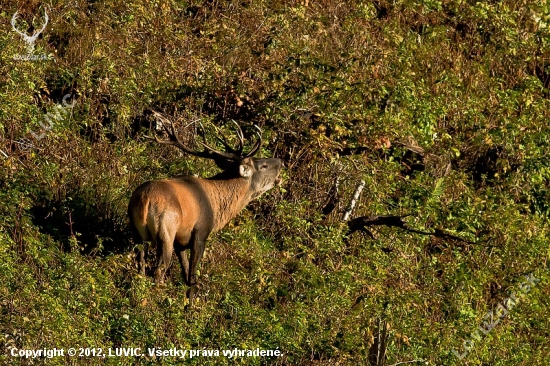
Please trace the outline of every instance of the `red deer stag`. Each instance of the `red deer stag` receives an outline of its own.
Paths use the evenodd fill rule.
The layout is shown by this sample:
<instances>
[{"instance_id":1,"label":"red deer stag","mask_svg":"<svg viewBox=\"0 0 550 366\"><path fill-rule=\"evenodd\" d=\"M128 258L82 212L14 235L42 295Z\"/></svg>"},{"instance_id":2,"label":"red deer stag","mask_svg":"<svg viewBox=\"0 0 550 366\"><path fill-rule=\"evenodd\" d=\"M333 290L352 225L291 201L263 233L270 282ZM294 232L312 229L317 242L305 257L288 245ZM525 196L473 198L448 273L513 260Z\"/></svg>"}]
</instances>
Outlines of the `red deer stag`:
<instances>
[{"instance_id":1,"label":"red deer stag","mask_svg":"<svg viewBox=\"0 0 550 366\"><path fill-rule=\"evenodd\" d=\"M210 234L221 229L251 201L281 182L279 174L283 166L282 160L275 158L252 158L260 150L262 143L261 130L257 128L257 138L249 154L243 154L244 138L242 130L237 126L238 148L232 149L224 135L216 137L224 146L227 152L220 152L207 145L204 130L200 129L203 142L196 141L205 148L201 151L192 150L185 145L176 134L173 124L157 112L153 112L170 139L161 140L155 135L154 140L161 144L172 145L191 155L213 160L223 171L213 177L206 179L189 176L183 176L146 182L135 190L129 202L128 213L134 232L135 239L142 242L152 242L157 249L157 266L154 272L155 284L163 284L165 274L171 263L174 248L181 265L184 282L189 287L187 295L190 307L197 292L196 270L205 250L205 242ZM140 274L145 275L145 252L143 248L139 252ZM190 250L189 261L185 251Z\"/></svg>"}]
</instances>

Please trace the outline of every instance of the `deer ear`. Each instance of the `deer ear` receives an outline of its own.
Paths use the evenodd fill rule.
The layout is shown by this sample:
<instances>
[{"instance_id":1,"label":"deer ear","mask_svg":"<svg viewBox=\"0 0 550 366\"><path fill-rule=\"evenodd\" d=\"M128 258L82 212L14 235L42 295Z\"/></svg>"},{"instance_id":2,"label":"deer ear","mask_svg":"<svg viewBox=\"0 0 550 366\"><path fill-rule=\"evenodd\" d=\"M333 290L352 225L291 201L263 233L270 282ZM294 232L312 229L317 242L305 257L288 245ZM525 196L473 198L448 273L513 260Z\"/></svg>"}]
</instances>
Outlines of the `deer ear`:
<instances>
[{"instance_id":1,"label":"deer ear","mask_svg":"<svg viewBox=\"0 0 550 366\"><path fill-rule=\"evenodd\" d=\"M252 167L249 159L244 159L239 166L239 172L240 176L246 179L249 179L252 175Z\"/></svg>"}]
</instances>

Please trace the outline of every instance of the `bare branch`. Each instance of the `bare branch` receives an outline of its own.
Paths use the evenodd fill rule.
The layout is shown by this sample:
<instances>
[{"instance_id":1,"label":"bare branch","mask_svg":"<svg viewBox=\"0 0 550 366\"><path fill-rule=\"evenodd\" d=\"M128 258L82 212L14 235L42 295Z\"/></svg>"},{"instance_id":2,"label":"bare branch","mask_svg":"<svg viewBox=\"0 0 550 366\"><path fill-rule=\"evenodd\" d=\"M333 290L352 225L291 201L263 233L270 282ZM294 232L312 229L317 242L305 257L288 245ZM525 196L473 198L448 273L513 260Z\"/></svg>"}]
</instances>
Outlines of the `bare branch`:
<instances>
[{"instance_id":1,"label":"bare branch","mask_svg":"<svg viewBox=\"0 0 550 366\"><path fill-rule=\"evenodd\" d=\"M346 210L344 214L343 220L348 222L349 217L354 209L357 202L365 185L365 181L361 180L356 189L350 204Z\"/></svg>"},{"instance_id":2,"label":"bare branch","mask_svg":"<svg viewBox=\"0 0 550 366\"><path fill-rule=\"evenodd\" d=\"M389 336L387 333L387 322L382 320L378 317L377 322L374 330L375 330L374 342L369 350L368 361L371 366L383 366L385 363L387 343Z\"/></svg>"},{"instance_id":3,"label":"bare branch","mask_svg":"<svg viewBox=\"0 0 550 366\"><path fill-rule=\"evenodd\" d=\"M446 239L450 239L471 244L475 244L473 242L445 232L441 229L435 229L434 232L428 232L409 228L402 219L412 215L410 214L401 216L389 215L374 216L368 217L366 216L358 217L348 221L348 225L349 231L347 235L349 235L357 231L365 232L374 239L374 235L365 227L376 226L398 227L408 232L424 235L433 236Z\"/></svg>"}]
</instances>

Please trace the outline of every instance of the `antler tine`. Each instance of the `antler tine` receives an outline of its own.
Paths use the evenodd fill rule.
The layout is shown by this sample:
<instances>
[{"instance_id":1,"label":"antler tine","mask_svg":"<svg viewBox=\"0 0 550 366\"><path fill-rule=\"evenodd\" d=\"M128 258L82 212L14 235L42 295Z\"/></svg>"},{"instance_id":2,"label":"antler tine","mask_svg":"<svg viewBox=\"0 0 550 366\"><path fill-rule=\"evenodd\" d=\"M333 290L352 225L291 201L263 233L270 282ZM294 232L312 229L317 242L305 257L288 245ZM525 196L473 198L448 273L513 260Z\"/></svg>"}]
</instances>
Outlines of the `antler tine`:
<instances>
[{"instance_id":1,"label":"antler tine","mask_svg":"<svg viewBox=\"0 0 550 366\"><path fill-rule=\"evenodd\" d=\"M194 123L200 127L200 133L197 133L195 130L195 134L199 134L205 143L206 143L205 130L203 125L201 121L199 120L198 120ZM197 128L196 129L197 131Z\"/></svg>"},{"instance_id":2,"label":"antler tine","mask_svg":"<svg viewBox=\"0 0 550 366\"><path fill-rule=\"evenodd\" d=\"M11 23L12 27L16 32L17 33L26 38L27 34L22 32L18 29L16 25L16 21L18 16L18 11L16 11L16 12L13 16L11 20Z\"/></svg>"},{"instance_id":3,"label":"antler tine","mask_svg":"<svg viewBox=\"0 0 550 366\"><path fill-rule=\"evenodd\" d=\"M156 118L160 121L162 126L164 130L169 136L169 140L162 140L155 134L153 138L149 136L144 136L147 138L155 141L160 144L171 145L176 147L180 149L189 154L200 157L208 157L204 152L200 152L189 149L178 137L175 130L173 123L161 114L153 110L152 112Z\"/></svg>"},{"instance_id":4,"label":"antler tine","mask_svg":"<svg viewBox=\"0 0 550 366\"><path fill-rule=\"evenodd\" d=\"M213 148L202 142L196 142L201 145L212 154L218 155L225 158L230 160L235 161L239 160L240 157L232 153L228 153L219 151Z\"/></svg>"},{"instance_id":5,"label":"antler tine","mask_svg":"<svg viewBox=\"0 0 550 366\"><path fill-rule=\"evenodd\" d=\"M155 116L157 119L161 124L164 130L168 135L169 136L171 141L173 142L177 142L178 141L173 124L172 122L168 120L168 119L158 112L154 111L152 111ZM171 127L168 130L167 124ZM156 139L156 134L155 137Z\"/></svg>"},{"instance_id":6,"label":"antler tine","mask_svg":"<svg viewBox=\"0 0 550 366\"><path fill-rule=\"evenodd\" d=\"M256 129L255 133L257 134L258 138L251 151L247 154L245 158L251 157L255 155L260 149L262 144L262 130L256 125L252 126Z\"/></svg>"},{"instance_id":7,"label":"antler tine","mask_svg":"<svg viewBox=\"0 0 550 366\"><path fill-rule=\"evenodd\" d=\"M155 111L152 111L152 112L161 124L165 132L170 136L170 132L167 128L164 122L167 119L164 117L159 113ZM158 142L156 143L173 145L173 141L160 140L157 136L155 133L153 137L145 135L144 137L148 139Z\"/></svg>"},{"instance_id":8,"label":"antler tine","mask_svg":"<svg viewBox=\"0 0 550 366\"><path fill-rule=\"evenodd\" d=\"M237 150L239 155L242 154L243 149L244 145L244 135L242 130L239 124L233 120L230 121L237 127L237 130L236 131L239 142L239 144Z\"/></svg>"},{"instance_id":9,"label":"antler tine","mask_svg":"<svg viewBox=\"0 0 550 366\"><path fill-rule=\"evenodd\" d=\"M224 148L237 155L239 155L238 151L234 149L230 146L227 138L223 132L216 126L214 124L214 127L217 133L215 137L224 147ZM217 135L221 135L221 139L219 136Z\"/></svg>"},{"instance_id":10,"label":"antler tine","mask_svg":"<svg viewBox=\"0 0 550 366\"><path fill-rule=\"evenodd\" d=\"M216 155L232 160L237 160L238 156L232 153L221 152L211 147L207 143L205 130L203 124L199 121L197 121L200 128L201 133L200 134L203 142L197 141L197 143L203 146L208 152L208 154L205 150L205 157L212 158L214 157L211 155ZM225 147L232 150L227 144L220 140ZM214 126L217 131L219 131L217 127Z\"/></svg>"}]
</instances>

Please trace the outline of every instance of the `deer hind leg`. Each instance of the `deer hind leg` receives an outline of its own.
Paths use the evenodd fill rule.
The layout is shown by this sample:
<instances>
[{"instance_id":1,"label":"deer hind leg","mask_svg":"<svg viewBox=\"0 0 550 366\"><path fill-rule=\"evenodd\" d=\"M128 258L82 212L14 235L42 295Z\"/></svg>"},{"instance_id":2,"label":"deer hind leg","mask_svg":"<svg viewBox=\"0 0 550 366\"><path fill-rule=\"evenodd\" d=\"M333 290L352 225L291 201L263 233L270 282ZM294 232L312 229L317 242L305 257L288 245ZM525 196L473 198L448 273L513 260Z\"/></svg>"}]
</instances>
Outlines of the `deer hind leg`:
<instances>
[{"instance_id":1,"label":"deer hind leg","mask_svg":"<svg viewBox=\"0 0 550 366\"><path fill-rule=\"evenodd\" d=\"M139 272L144 278L146 274L146 272L145 274L146 266L145 253L145 249L148 244L148 242L143 242L141 249L138 250L138 260Z\"/></svg>"},{"instance_id":2,"label":"deer hind leg","mask_svg":"<svg viewBox=\"0 0 550 366\"><path fill-rule=\"evenodd\" d=\"M141 275L145 277L146 273L146 251L149 246L149 242L151 241L151 236L149 231L147 227L143 226L138 228L131 223L134 243L141 243L139 248L137 250L138 267L138 271Z\"/></svg>"},{"instance_id":3,"label":"deer hind leg","mask_svg":"<svg viewBox=\"0 0 550 366\"><path fill-rule=\"evenodd\" d=\"M157 252L157 267L154 273L155 281L157 285L164 283L164 279L166 272L170 266L172 258L175 235L175 233L171 233L168 228L161 226L156 240Z\"/></svg>"},{"instance_id":4,"label":"deer hind leg","mask_svg":"<svg viewBox=\"0 0 550 366\"><path fill-rule=\"evenodd\" d=\"M199 233L195 233L193 236L191 248L190 259L189 271L187 285L190 287L187 292L187 296L189 300L189 306L193 306L194 299L198 291L198 283L196 277L197 267L204 253L206 237L205 237Z\"/></svg>"},{"instance_id":5,"label":"deer hind leg","mask_svg":"<svg viewBox=\"0 0 550 366\"><path fill-rule=\"evenodd\" d=\"M188 280L189 268L189 263L188 258L186 253L186 249L188 249L189 239L183 240L184 244L176 236L176 240L174 244L175 251L181 266L183 280L186 285L189 286Z\"/></svg>"}]
</instances>

